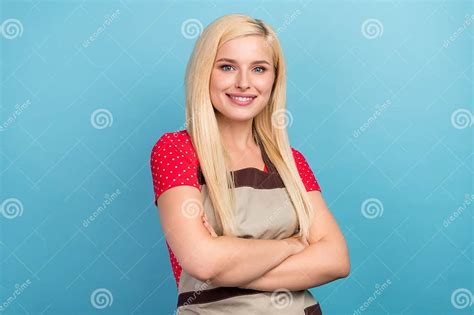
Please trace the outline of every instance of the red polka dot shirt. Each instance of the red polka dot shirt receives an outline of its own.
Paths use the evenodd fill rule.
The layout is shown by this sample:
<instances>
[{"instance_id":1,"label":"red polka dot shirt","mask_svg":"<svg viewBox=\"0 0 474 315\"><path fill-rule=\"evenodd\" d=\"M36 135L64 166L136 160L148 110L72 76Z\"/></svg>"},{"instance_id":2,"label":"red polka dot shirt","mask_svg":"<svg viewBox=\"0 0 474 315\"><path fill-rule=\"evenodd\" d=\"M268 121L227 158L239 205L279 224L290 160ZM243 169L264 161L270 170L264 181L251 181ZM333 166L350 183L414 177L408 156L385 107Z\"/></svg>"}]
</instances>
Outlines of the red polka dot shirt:
<instances>
[{"instance_id":1,"label":"red polka dot shirt","mask_svg":"<svg viewBox=\"0 0 474 315\"><path fill-rule=\"evenodd\" d=\"M172 187L184 185L192 186L202 190L197 177L197 170L199 163L197 155L192 144L191 139L186 130L174 132L167 132L161 136L152 149L150 161L155 197L155 205L159 196L164 192ZM311 191L316 190L321 191L320 187L310 167L302 153L291 147L296 165L303 183L307 191ZM171 263L177 286L178 286L181 272L182 269L172 251L167 241L166 243L170 256ZM266 165L264 171L268 171Z\"/></svg>"}]
</instances>

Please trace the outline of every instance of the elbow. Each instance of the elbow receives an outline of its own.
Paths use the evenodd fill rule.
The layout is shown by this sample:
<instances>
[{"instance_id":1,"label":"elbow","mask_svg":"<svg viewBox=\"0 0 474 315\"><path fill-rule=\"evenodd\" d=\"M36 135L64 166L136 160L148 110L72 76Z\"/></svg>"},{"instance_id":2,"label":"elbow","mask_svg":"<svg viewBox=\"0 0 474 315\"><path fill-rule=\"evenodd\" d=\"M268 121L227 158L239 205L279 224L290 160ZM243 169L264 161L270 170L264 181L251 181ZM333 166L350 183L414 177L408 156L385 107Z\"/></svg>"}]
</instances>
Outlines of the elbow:
<instances>
[{"instance_id":1,"label":"elbow","mask_svg":"<svg viewBox=\"0 0 474 315\"><path fill-rule=\"evenodd\" d=\"M212 243L206 241L197 242L193 252L188 256L184 258L182 263L180 262L183 269L192 277L203 282L205 282L214 277L217 272L216 267L218 266L215 261L218 261L217 252L214 248Z\"/></svg>"},{"instance_id":2,"label":"elbow","mask_svg":"<svg viewBox=\"0 0 474 315\"><path fill-rule=\"evenodd\" d=\"M344 278L349 276L351 267L350 260L348 256L346 256L342 261L340 265L338 266L337 270L337 274L338 278Z\"/></svg>"},{"instance_id":3,"label":"elbow","mask_svg":"<svg viewBox=\"0 0 474 315\"><path fill-rule=\"evenodd\" d=\"M340 268L339 275L340 278L344 278L349 276L350 272L350 263L349 263L345 265Z\"/></svg>"},{"instance_id":4,"label":"elbow","mask_svg":"<svg viewBox=\"0 0 474 315\"><path fill-rule=\"evenodd\" d=\"M188 264L186 269L184 265L183 268L188 274L194 278L204 282L208 281L215 278L215 277L218 272L216 263L217 258L208 251L204 252L204 251L200 254L195 256L187 260Z\"/></svg>"},{"instance_id":5,"label":"elbow","mask_svg":"<svg viewBox=\"0 0 474 315\"><path fill-rule=\"evenodd\" d=\"M203 282L211 283L216 286L240 286L246 283L238 283L233 279L229 279L222 270L218 269L216 265L210 261L200 263L200 267L194 265L194 270L192 274L190 273L191 276Z\"/></svg>"},{"instance_id":6,"label":"elbow","mask_svg":"<svg viewBox=\"0 0 474 315\"><path fill-rule=\"evenodd\" d=\"M213 268L210 268L210 264L207 263L203 261L198 262L194 261L189 266L185 267L183 265L183 269L192 277L200 281L205 282L213 278L214 274L213 273Z\"/></svg>"},{"instance_id":7,"label":"elbow","mask_svg":"<svg viewBox=\"0 0 474 315\"><path fill-rule=\"evenodd\" d=\"M205 270L201 270L192 275L192 276L197 279L203 282L207 282L208 281L212 278L212 274L209 271Z\"/></svg>"},{"instance_id":8,"label":"elbow","mask_svg":"<svg viewBox=\"0 0 474 315\"><path fill-rule=\"evenodd\" d=\"M339 250L338 249L337 262L338 260L336 271L336 276L339 278L345 278L349 276L351 267L349 251L347 246L344 242L344 246L341 246Z\"/></svg>"}]
</instances>

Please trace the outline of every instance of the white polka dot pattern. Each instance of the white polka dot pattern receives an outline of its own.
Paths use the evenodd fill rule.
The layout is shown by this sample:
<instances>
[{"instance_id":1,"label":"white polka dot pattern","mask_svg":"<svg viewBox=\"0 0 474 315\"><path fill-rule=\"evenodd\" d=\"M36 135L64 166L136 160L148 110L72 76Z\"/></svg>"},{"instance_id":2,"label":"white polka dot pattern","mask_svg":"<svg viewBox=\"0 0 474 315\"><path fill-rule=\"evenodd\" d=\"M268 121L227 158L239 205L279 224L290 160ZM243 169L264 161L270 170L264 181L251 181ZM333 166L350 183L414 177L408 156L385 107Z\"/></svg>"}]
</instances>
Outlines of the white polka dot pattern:
<instances>
[{"instance_id":1,"label":"white polka dot pattern","mask_svg":"<svg viewBox=\"0 0 474 315\"><path fill-rule=\"evenodd\" d=\"M316 190L321 191L320 187L310 167L302 153L297 150L291 147L298 171L307 191L311 191Z\"/></svg>"},{"instance_id":2,"label":"white polka dot pattern","mask_svg":"<svg viewBox=\"0 0 474 315\"><path fill-rule=\"evenodd\" d=\"M192 186L202 190L197 177L197 169L199 162L190 137L186 130L174 132L169 132L162 135L153 147L150 160L155 197L155 205L159 196L169 189L173 187L185 185ZM303 155L295 149L291 148L298 171L307 191L316 190L320 190L319 185L311 169ZM182 269L167 241L166 242L170 256L172 269L178 286Z\"/></svg>"},{"instance_id":3,"label":"white polka dot pattern","mask_svg":"<svg viewBox=\"0 0 474 315\"><path fill-rule=\"evenodd\" d=\"M165 133L157 142L153 148L150 161L154 187L155 197L155 202L162 193L171 188L177 186L186 185L195 187L201 189L197 176L198 159L193 147L189 136L185 130L171 133Z\"/></svg>"}]
</instances>

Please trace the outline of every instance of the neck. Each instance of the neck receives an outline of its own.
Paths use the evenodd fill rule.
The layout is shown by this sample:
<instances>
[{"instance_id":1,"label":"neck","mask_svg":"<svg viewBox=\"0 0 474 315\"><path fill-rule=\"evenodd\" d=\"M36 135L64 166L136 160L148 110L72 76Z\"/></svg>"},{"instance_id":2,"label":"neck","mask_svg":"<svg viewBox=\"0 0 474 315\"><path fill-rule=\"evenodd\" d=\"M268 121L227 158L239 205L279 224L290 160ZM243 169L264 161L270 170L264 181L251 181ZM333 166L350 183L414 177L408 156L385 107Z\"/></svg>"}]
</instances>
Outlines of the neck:
<instances>
[{"instance_id":1,"label":"neck","mask_svg":"<svg viewBox=\"0 0 474 315\"><path fill-rule=\"evenodd\" d=\"M223 144L226 149L232 151L244 151L250 148L254 148L256 144L253 137L252 128L252 124L253 120L241 121L230 121L220 116L217 120L220 133Z\"/></svg>"}]
</instances>

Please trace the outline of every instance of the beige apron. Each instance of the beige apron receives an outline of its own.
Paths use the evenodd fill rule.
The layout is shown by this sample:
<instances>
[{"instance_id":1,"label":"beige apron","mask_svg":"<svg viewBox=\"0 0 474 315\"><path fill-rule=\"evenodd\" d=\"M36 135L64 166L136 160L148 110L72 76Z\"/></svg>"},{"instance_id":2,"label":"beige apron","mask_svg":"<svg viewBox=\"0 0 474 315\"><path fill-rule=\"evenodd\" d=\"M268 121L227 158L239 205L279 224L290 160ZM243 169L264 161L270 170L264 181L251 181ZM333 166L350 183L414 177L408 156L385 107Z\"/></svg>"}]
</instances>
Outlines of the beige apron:
<instances>
[{"instance_id":1,"label":"beige apron","mask_svg":"<svg viewBox=\"0 0 474 315\"><path fill-rule=\"evenodd\" d=\"M268 173L254 168L247 168L234 171L234 175L236 203L236 236L244 238L261 239L281 239L289 237L297 233L298 225L296 214L283 182L276 169L269 159L262 144L260 144L263 159L268 169ZM209 282L203 282L191 276L183 269L179 280L178 293L177 314L230 314L235 315L262 314L312 314L316 315L322 314L319 303L308 290L294 291L289 291L283 288L273 292L252 290L235 287L218 287ZM204 199L203 204L209 222L218 234L223 229L217 222L202 172L198 166L198 177Z\"/></svg>"}]
</instances>

